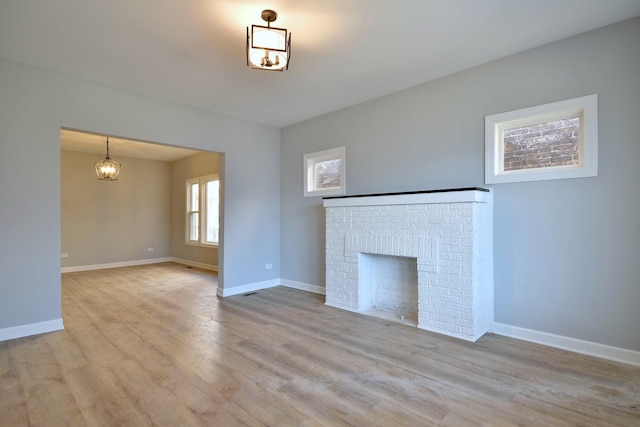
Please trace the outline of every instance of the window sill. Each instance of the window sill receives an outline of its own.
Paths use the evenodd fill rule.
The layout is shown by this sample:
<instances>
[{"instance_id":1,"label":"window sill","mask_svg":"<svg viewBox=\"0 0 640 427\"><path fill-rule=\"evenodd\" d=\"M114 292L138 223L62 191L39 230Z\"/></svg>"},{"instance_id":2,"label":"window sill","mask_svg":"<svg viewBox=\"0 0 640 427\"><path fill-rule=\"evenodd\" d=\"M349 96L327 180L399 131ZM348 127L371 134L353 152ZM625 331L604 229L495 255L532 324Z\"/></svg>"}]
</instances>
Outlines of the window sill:
<instances>
[{"instance_id":1,"label":"window sill","mask_svg":"<svg viewBox=\"0 0 640 427\"><path fill-rule=\"evenodd\" d=\"M217 249L219 246L219 244L200 243L200 242L187 241L186 243L185 241L185 245L190 246L195 246L207 248L212 248Z\"/></svg>"}]
</instances>

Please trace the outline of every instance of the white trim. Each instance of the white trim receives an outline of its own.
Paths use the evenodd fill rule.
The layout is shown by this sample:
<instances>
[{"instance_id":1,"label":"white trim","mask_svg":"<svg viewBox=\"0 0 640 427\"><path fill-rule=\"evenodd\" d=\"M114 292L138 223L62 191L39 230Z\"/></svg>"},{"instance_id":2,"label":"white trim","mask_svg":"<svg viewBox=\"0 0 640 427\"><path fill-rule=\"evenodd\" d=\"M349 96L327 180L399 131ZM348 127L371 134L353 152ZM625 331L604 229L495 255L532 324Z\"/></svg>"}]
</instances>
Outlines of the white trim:
<instances>
[{"instance_id":1,"label":"white trim","mask_svg":"<svg viewBox=\"0 0 640 427\"><path fill-rule=\"evenodd\" d=\"M66 273L84 271L97 270L104 269L125 267L160 263L165 262L169 262L173 260L171 257L164 257L166 258L145 259L141 260L127 261L121 262L100 264L79 266L63 267L61 269L61 273Z\"/></svg>"},{"instance_id":2,"label":"white trim","mask_svg":"<svg viewBox=\"0 0 640 427\"><path fill-rule=\"evenodd\" d=\"M201 218L200 209L200 205L203 203L200 199L201 189L200 178L190 178L185 180L185 198L186 196L185 204L185 244L190 245L199 245L199 238L196 240L190 240L190 213L198 213L198 227L200 227ZM194 184L198 184L198 189L199 205L197 210L193 210L191 205L192 187Z\"/></svg>"},{"instance_id":3,"label":"white trim","mask_svg":"<svg viewBox=\"0 0 640 427\"><path fill-rule=\"evenodd\" d=\"M632 365L636 366L640 366L640 351L636 351L592 342L523 328L495 322L493 332L496 334L557 348L583 354Z\"/></svg>"},{"instance_id":4,"label":"white trim","mask_svg":"<svg viewBox=\"0 0 640 427\"><path fill-rule=\"evenodd\" d=\"M291 288L305 291L322 295L326 295L326 288L319 286L306 283L300 282L284 279L280 279L280 285Z\"/></svg>"},{"instance_id":5,"label":"white trim","mask_svg":"<svg viewBox=\"0 0 640 427\"><path fill-rule=\"evenodd\" d=\"M274 279L266 281L253 283L225 289L218 288L217 295L221 297L225 297L247 293L278 286L282 286L318 294L325 295L325 288L320 286L284 279Z\"/></svg>"},{"instance_id":6,"label":"white trim","mask_svg":"<svg viewBox=\"0 0 640 427\"><path fill-rule=\"evenodd\" d=\"M487 191L472 190L460 191L454 191L423 193L372 196L352 197L323 199L323 207L375 206L388 205L422 204L445 203L466 203L471 202L488 203L492 198L491 190Z\"/></svg>"},{"instance_id":7,"label":"white trim","mask_svg":"<svg viewBox=\"0 0 640 427\"><path fill-rule=\"evenodd\" d=\"M216 265L209 264L183 259L172 257L170 260L177 263L186 265L200 268L212 271L218 272L218 266Z\"/></svg>"},{"instance_id":8,"label":"white trim","mask_svg":"<svg viewBox=\"0 0 640 427\"><path fill-rule=\"evenodd\" d=\"M201 201L200 212L201 212L200 219L200 228L199 245L203 247L218 248L219 242L211 243L204 240L206 237L208 226L208 188L207 183L217 181L218 183L218 217L219 215L219 208L220 182L218 174L210 174L212 175L200 176L200 197ZM218 231L219 229L219 220L218 222Z\"/></svg>"},{"instance_id":9,"label":"white trim","mask_svg":"<svg viewBox=\"0 0 640 427\"><path fill-rule=\"evenodd\" d=\"M218 249L219 247L219 243L206 243L191 241L187 241L186 240L185 245L192 246L207 248L214 249Z\"/></svg>"},{"instance_id":10,"label":"white trim","mask_svg":"<svg viewBox=\"0 0 640 427\"><path fill-rule=\"evenodd\" d=\"M64 329L63 320L61 318L52 320L22 325L0 329L0 342L13 339L46 333Z\"/></svg>"},{"instance_id":11,"label":"white trim","mask_svg":"<svg viewBox=\"0 0 640 427\"><path fill-rule=\"evenodd\" d=\"M226 297L256 291L273 287L280 285L280 279L273 279L265 281L252 283L245 285L238 286L229 288L222 288L218 287L217 291L217 295L221 297Z\"/></svg>"}]
</instances>

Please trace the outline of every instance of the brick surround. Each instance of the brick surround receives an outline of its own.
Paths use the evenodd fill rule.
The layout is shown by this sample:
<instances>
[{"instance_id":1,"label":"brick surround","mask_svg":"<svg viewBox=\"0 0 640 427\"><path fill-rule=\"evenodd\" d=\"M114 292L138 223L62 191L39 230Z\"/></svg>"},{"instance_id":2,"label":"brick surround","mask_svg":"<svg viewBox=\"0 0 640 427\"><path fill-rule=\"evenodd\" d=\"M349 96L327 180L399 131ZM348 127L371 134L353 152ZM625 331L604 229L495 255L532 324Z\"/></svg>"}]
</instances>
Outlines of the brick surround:
<instances>
[{"instance_id":1,"label":"brick surround","mask_svg":"<svg viewBox=\"0 0 640 427\"><path fill-rule=\"evenodd\" d=\"M475 341L492 328L493 320L493 219L492 193L478 190L343 198L328 198L323 201L326 211L326 305L362 313L375 308L375 286L371 282L371 272L363 269L363 255L369 254L414 259L417 270L418 327L471 341Z\"/></svg>"}]
</instances>

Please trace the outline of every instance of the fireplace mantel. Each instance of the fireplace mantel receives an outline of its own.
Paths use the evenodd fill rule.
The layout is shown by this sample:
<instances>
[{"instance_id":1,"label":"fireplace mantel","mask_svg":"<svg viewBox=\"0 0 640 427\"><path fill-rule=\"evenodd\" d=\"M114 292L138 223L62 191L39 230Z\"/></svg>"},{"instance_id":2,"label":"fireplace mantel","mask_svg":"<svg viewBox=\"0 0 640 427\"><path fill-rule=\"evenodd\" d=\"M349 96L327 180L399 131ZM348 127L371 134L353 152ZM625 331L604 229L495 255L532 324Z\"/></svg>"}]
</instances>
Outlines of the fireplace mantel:
<instances>
[{"instance_id":1,"label":"fireplace mantel","mask_svg":"<svg viewBox=\"0 0 640 427\"><path fill-rule=\"evenodd\" d=\"M384 205L401 205L433 203L453 203L476 202L487 202L491 200L491 193L489 189L474 187L464 188L402 192L339 196L323 197L323 207L369 206Z\"/></svg>"},{"instance_id":2,"label":"fireplace mantel","mask_svg":"<svg viewBox=\"0 0 640 427\"><path fill-rule=\"evenodd\" d=\"M420 328L468 340L475 341L493 326L493 195L491 189L473 188L328 197L322 199L326 212L326 305L361 313L370 313L380 309L389 311L400 320L417 316L413 324ZM385 271L383 285L379 285L377 275L379 256L385 266L400 261L402 268L393 266ZM388 279L388 272L397 269L403 277L417 276L417 283L407 287L403 279ZM376 300L379 295L391 295L392 303ZM405 273L407 266L415 271L412 275ZM392 293L395 286L401 286L402 290Z\"/></svg>"}]
</instances>

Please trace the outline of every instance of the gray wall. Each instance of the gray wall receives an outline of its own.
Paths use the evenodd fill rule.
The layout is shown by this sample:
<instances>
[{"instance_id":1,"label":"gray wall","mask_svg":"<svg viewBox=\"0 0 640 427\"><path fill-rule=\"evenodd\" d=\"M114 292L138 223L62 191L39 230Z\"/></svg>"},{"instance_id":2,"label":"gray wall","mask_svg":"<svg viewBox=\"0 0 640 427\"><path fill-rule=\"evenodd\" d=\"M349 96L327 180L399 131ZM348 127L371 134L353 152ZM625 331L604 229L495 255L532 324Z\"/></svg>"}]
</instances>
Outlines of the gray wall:
<instances>
[{"instance_id":1,"label":"gray wall","mask_svg":"<svg viewBox=\"0 0 640 427\"><path fill-rule=\"evenodd\" d=\"M171 163L171 197L172 201L171 210L171 253L173 257L214 266L218 266L218 249L185 244L185 230L186 226L185 205L185 180L219 173L219 155L215 153L200 153Z\"/></svg>"},{"instance_id":2,"label":"gray wall","mask_svg":"<svg viewBox=\"0 0 640 427\"><path fill-rule=\"evenodd\" d=\"M219 257L221 286L228 288L279 278L280 216L280 130L195 109L170 103L5 60L0 61L0 329L57 319L61 317L60 258L61 243L60 184L60 128L65 127L140 140L226 153L223 171L225 190L223 241L224 250ZM263 269L266 262L274 263L272 271Z\"/></svg>"},{"instance_id":3,"label":"gray wall","mask_svg":"<svg viewBox=\"0 0 640 427\"><path fill-rule=\"evenodd\" d=\"M123 157L112 154L113 158L124 166L117 182L98 181L93 164L105 156L62 150L60 159L61 177L61 252L68 253L69 257L61 259L62 267L79 266L130 261L171 256L170 239L171 163L167 162ZM148 252L146 248L153 248L153 252Z\"/></svg>"},{"instance_id":4,"label":"gray wall","mask_svg":"<svg viewBox=\"0 0 640 427\"><path fill-rule=\"evenodd\" d=\"M638 221L640 206L640 22L638 18L537 48L344 110L282 129L281 277L324 287L324 215L320 198L302 198L302 159L304 153L346 145L347 192L351 194L432 189L484 185L484 116L595 93L599 94L599 176L590 178L495 185L495 320L501 323L640 351L640 227Z\"/></svg>"}]
</instances>

